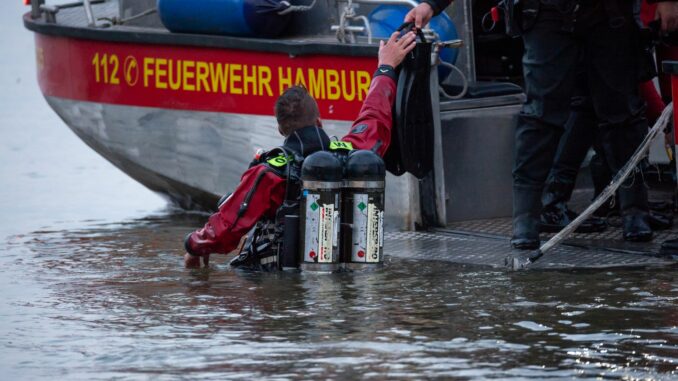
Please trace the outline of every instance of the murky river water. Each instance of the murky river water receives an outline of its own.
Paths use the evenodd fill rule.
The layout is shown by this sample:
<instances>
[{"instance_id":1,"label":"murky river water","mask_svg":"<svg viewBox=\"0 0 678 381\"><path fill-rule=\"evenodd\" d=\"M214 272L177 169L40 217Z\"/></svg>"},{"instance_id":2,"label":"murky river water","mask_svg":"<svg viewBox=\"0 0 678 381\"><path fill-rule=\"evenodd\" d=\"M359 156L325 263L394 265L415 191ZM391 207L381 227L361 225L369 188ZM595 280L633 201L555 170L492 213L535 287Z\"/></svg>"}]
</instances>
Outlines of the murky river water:
<instances>
[{"instance_id":1,"label":"murky river water","mask_svg":"<svg viewBox=\"0 0 678 381\"><path fill-rule=\"evenodd\" d=\"M24 9L17 1L0 5L0 87L0 272L0 379L242 379L354 378L565 379L578 378L678 379L678 271L634 271L512 274L440 263L391 259L384 270L375 273L331 275L251 274L232 271L222 257L214 260L210 270L183 270L181 240L184 234L204 222L204 216L173 211L163 201L126 177L82 144L45 105L35 84L32 36L21 27L19 15Z\"/></svg>"}]
</instances>

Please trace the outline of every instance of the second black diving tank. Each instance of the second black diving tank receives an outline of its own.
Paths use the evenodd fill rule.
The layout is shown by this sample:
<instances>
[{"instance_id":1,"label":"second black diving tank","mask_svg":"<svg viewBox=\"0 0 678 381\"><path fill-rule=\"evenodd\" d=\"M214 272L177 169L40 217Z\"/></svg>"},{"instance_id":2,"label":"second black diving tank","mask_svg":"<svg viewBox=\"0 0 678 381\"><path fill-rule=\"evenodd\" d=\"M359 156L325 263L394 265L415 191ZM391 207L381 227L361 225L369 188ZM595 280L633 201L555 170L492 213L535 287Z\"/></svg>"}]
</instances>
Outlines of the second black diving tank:
<instances>
[{"instance_id":1,"label":"second black diving tank","mask_svg":"<svg viewBox=\"0 0 678 381\"><path fill-rule=\"evenodd\" d=\"M343 260L347 268L356 269L383 264L383 227L384 205L385 169L384 161L372 151L364 150L350 152L345 165L345 172L344 187L342 191L343 208L342 225L347 230L342 251Z\"/></svg>"}]
</instances>

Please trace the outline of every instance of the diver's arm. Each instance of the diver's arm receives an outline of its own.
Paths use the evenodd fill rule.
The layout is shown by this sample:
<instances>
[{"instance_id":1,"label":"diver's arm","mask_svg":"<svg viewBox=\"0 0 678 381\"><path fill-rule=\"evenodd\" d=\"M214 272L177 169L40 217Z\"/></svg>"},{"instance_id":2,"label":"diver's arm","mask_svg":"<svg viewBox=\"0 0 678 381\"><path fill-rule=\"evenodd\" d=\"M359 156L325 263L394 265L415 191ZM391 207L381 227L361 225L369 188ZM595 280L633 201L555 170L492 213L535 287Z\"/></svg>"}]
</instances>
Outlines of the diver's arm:
<instances>
[{"instance_id":1,"label":"diver's arm","mask_svg":"<svg viewBox=\"0 0 678 381\"><path fill-rule=\"evenodd\" d=\"M393 33L387 43L380 42L379 59L379 66L373 77L368 93L357 118L354 122L348 135L344 136L341 140L352 143L353 148L371 150L381 156L385 154L391 140L392 116L392 109L395 98L396 82L397 77L394 69L402 62L407 53L414 49L416 36L412 31L398 39L398 33Z\"/></svg>"},{"instance_id":2,"label":"diver's arm","mask_svg":"<svg viewBox=\"0 0 678 381\"><path fill-rule=\"evenodd\" d=\"M361 149L372 150L379 155L383 157L391 141L392 115L392 109L395 98L396 82L394 78L395 74L392 68L381 67L374 76L367 96L363 103L361 110L358 117L354 122L349 133L340 140L352 143L354 149ZM380 70L384 70L391 74L380 73Z\"/></svg>"},{"instance_id":3,"label":"diver's arm","mask_svg":"<svg viewBox=\"0 0 678 381\"><path fill-rule=\"evenodd\" d=\"M263 215L273 215L283 201L285 189L285 179L277 175L264 165L257 165L247 170L243 175L240 183L233 193L209 219L203 228L195 231L187 236L185 242L185 247L188 254L194 256L207 256L212 253L227 254L236 248L242 236L246 234Z\"/></svg>"}]
</instances>

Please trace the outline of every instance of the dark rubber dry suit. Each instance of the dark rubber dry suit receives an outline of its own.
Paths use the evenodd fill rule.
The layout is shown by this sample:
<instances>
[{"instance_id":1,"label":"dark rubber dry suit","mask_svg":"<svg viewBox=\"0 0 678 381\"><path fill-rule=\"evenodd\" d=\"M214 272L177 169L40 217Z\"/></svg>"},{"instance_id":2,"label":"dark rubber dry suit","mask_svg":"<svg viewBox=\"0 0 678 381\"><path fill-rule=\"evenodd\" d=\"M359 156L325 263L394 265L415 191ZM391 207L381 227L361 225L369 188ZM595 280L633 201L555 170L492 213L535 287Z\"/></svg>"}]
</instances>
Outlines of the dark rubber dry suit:
<instances>
[{"instance_id":1,"label":"dark rubber dry suit","mask_svg":"<svg viewBox=\"0 0 678 381\"><path fill-rule=\"evenodd\" d=\"M539 246L539 219L543 186L552 164L561 134L570 112L570 99L573 94L577 73L584 73L599 126L602 146L611 169L616 172L627 162L647 132L647 122L643 116L644 104L638 92L641 52L638 27L633 16L633 2L620 0L586 1L558 0L524 3L534 3L539 12L529 25L524 25L523 37L525 48L523 63L527 99L519 118L515 136L515 153L513 173L513 246L522 249L533 249ZM625 218L640 222L647 218L647 195L641 188L643 182L630 180L620 191L620 205ZM523 10L523 16L536 13Z\"/></svg>"}]
</instances>

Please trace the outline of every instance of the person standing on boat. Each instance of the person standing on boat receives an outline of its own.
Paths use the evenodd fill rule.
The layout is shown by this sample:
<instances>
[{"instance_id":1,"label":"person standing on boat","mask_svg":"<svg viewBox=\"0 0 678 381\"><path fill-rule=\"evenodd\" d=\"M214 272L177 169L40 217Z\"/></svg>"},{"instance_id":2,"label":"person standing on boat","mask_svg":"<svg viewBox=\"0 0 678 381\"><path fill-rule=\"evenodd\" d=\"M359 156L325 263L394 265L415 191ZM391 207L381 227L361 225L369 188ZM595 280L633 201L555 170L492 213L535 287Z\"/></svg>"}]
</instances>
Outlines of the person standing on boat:
<instances>
[{"instance_id":1,"label":"person standing on boat","mask_svg":"<svg viewBox=\"0 0 678 381\"><path fill-rule=\"evenodd\" d=\"M638 85L640 74L640 37L635 13L640 3L636 0L521 0L515 7L508 23L518 26L525 48L523 60L526 100L519 116L515 136L515 150L513 172L513 226L512 247L519 249L537 249L540 243L539 232L542 190L554 158L560 137L570 113L570 101L575 85L576 72L584 72L599 126L602 146L610 169L615 173L628 161L647 132L647 121L644 116L645 103L639 94ZM631 179L619 190L619 202L625 229L624 236L636 237L648 227L648 204L643 182ZM418 27L426 25L432 16L441 12L451 0L428 0L406 15L405 21L421 22ZM661 20L662 28L665 32L675 30L678 26L675 2L659 1L656 18Z\"/></svg>"},{"instance_id":2,"label":"person standing on boat","mask_svg":"<svg viewBox=\"0 0 678 381\"><path fill-rule=\"evenodd\" d=\"M638 83L642 73L640 36L635 13L638 2L629 0L580 1L575 0L533 0L520 2L522 35L525 46L523 66L527 99L519 118L515 136L515 156L513 174L513 234L511 245L518 249L536 249L539 245L539 226L542 191L553 160L564 125L570 114L569 101L574 92L577 73L583 72L598 123L601 145L607 163L613 173L617 173L631 157L647 132L647 121L644 114L646 105L639 93ZM640 240L651 239L647 194L643 181L632 177L619 189L619 205L623 220L624 238ZM668 28L675 28L676 14L663 5L657 15Z\"/></svg>"},{"instance_id":3,"label":"person standing on boat","mask_svg":"<svg viewBox=\"0 0 678 381\"><path fill-rule=\"evenodd\" d=\"M571 114L560 142L554 163L547 180L542 200L543 206L541 217L540 232L558 232L578 216L566 206L575 187L575 181L581 165L592 145L596 152L589 165L593 180L595 197L610 183L612 175L605 161L603 150L596 138L598 125L586 82L585 73L579 73L577 85L571 105ZM653 80L657 75L654 54L657 54L657 63L662 61L661 53L676 56L677 50L673 38L663 39L660 44L656 42L659 36L653 36L650 27L660 29L662 20L656 20L658 4L649 4L644 1L641 5L640 19L647 30L644 52L647 56L645 60L647 66L641 79L640 93L647 105L645 115L650 125L654 124L666 106L663 99L671 101L670 86L661 86L662 82L660 78L661 96ZM643 241L651 238L652 231L669 227L672 221L659 213L650 213L650 226L642 228L624 229L631 234L623 238L630 241ZM593 217L581 225L577 232L590 232L603 230L606 225L604 219ZM617 211L610 208L617 203L613 200L595 214L604 217ZM673 9L673 13L678 13L678 8L675 4L663 4ZM664 17L666 31L671 17Z\"/></svg>"},{"instance_id":4,"label":"person standing on boat","mask_svg":"<svg viewBox=\"0 0 678 381\"><path fill-rule=\"evenodd\" d=\"M200 257L206 267L209 262L209 255L213 253L227 254L236 248L245 234L262 218L274 216L284 201L286 192L287 177L276 168L278 164L264 156L251 166L243 175L240 183L229 197L221 203L217 212L210 217L204 227L189 234L185 240L186 253L184 257L186 267L200 267ZM394 33L386 43L381 41L378 56L378 67L373 77L369 91L360 111L349 132L342 140L352 144L353 148L371 150L383 157L390 143L392 120L392 110L396 93L396 77L395 69L415 46L415 33L409 32L398 39L399 33ZM275 114L279 131L285 139L283 147L301 157L305 157L317 151L329 149L330 139L323 130L317 103L303 86L293 86L285 91L276 101Z\"/></svg>"}]
</instances>

